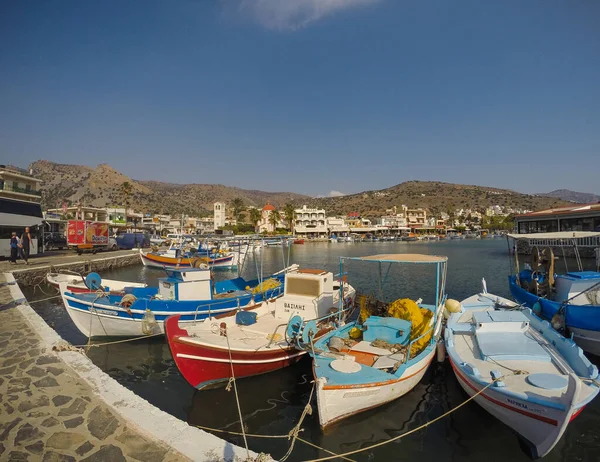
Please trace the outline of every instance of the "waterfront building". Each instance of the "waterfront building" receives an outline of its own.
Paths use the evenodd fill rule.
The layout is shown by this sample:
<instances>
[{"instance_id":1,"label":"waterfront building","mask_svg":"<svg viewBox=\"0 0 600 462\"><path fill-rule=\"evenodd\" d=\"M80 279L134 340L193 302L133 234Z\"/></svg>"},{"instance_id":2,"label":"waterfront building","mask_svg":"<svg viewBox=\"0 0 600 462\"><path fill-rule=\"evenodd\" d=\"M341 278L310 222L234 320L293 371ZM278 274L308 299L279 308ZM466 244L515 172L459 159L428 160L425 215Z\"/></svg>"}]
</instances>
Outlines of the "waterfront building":
<instances>
[{"instance_id":1,"label":"waterfront building","mask_svg":"<svg viewBox=\"0 0 600 462\"><path fill-rule=\"evenodd\" d=\"M222 202L215 202L213 205L213 230L221 228L225 226L226 222L226 204Z\"/></svg>"},{"instance_id":2,"label":"waterfront building","mask_svg":"<svg viewBox=\"0 0 600 462\"><path fill-rule=\"evenodd\" d=\"M566 206L526 213L515 216L515 224L517 232L521 234L526 233L554 232L561 231L600 231L600 203L592 204L574 204Z\"/></svg>"},{"instance_id":3,"label":"waterfront building","mask_svg":"<svg viewBox=\"0 0 600 462\"><path fill-rule=\"evenodd\" d=\"M211 234L215 232L215 224L214 217L203 217L198 219L196 224L197 228L197 233L202 234Z\"/></svg>"},{"instance_id":4,"label":"waterfront building","mask_svg":"<svg viewBox=\"0 0 600 462\"><path fill-rule=\"evenodd\" d=\"M303 235L309 237L322 237L326 236L328 232L326 212L324 209L308 208L305 204L303 207L295 210L295 214L296 218L294 228L296 235Z\"/></svg>"},{"instance_id":5,"label":"waterfront building","mask_svg":"<svg viewBox=\"0 0 600 462\"><path fill-rule=\"evenodd\" d=\"M329 234L339 235L350 232L350 229L344 217L326 217L326 224Z\"/></svg>"},{"instance_id":6,"label":"waterfront building","mask_svg":"<svg viewBox=\"0 0 600 462\"><path fill-rule=\"evenodd\" d=\"M74 206L65 207L61 208L49 209L46 212L55 215L62 216L68 219L73 219L106 222L107 221L107 210L102 208L82 206L83 205L76 205Z\"/></svg>"},{"instance_id":7,"label":"waterfront building","mask_svg":"<svg viewBox=\"0 0 600 462\"><path fill-rule=\"evenodd\" d=\"M427 222L427 211L421 208L417 208L415 209L406 209L406 215L408 223L408 226L425 226Z\"/></svg>"},{"instance_id":8,"label":"waterfront building","mask_svg":"<svg viewBox=\"0 0 600 462\"><path fill-rule=\"evenodd\" d=\"M284 226L280 219L275 227L270 221L271 214L276 211L275 207L268 202L263 208L261 212L261 218L258 223L258 227L259 233L264 232L270 233L274 233L277 227L284 227Z\"/></svg>"}]
</instances>

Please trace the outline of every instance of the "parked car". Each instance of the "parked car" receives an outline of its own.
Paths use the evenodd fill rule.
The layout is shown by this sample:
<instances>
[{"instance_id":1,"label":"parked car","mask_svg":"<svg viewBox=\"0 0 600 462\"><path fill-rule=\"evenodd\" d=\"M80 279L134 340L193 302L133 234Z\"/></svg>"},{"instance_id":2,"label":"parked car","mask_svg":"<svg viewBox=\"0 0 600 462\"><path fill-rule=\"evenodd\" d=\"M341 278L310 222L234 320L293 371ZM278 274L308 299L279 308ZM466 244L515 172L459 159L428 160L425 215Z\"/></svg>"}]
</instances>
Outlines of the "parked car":
<instances>
[{"instance_id":1,"label":"parked car","mask_svg":"<svg viewBox=\"0 0 600 462\"><path fill-rule=\"evenodd\" d=\"M144 248L150 246L150 242L149 235L139 232L134 233L127 233L121 234L116 237L116 242L119 249L123 249Z\"/></svg>"},{"instance_id":2,"label":"parked car","mask_svg":"<svg viewBox=\"0 0 600 462\"><path fill-rule=\"evenodd\" d=\"M62 233L58 232L48 232L44 234L44 242L45 250L62 249L67 247L67 242L66 238Z\"/></svg>"},{"instance_id":3,"label":"parked car","mask_svg":"<svg viewBox=\"0 0 600 462\"><path fill-rule=\"evenodd\" d=\"M107 250L113 250L111 251L117 250L119 249L118 244L116 238L112 237L109 237L108 241Z\"/></svg>"}]
</instances>

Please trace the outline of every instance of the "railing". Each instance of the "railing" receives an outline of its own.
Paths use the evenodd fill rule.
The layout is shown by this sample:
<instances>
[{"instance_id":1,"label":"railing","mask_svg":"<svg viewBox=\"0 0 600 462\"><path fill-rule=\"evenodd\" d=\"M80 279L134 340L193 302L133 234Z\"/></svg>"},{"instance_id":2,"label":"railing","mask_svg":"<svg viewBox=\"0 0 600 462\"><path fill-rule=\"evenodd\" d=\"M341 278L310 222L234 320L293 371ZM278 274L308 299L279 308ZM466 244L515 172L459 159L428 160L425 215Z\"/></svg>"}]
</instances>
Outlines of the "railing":
<instances>
[{"instance_id":1,"label":"railing","mask_svg":"<svg viewBox=\"0 0 600 462\"><path fill-rule=\"evenodd\" d=\"M20 193L38 196L40 198L42 194L41 191L32 189L22 188L13 185L9 185L5 183L2 189L6 191L10 191Z\"/></svg>"},{"instance_id":2,"label":"railing","mask_svg":"<svg viewBox=\"0 0 600 462\"><path fill-rule=\"evenodd\" d=\"M529 244L530 246L551 247L573 247L575 242L577 247L592 247L592 248L600 246L600 237L582 237L584 238L570 239L528 239Z\"/></svg>"}]
</instances>

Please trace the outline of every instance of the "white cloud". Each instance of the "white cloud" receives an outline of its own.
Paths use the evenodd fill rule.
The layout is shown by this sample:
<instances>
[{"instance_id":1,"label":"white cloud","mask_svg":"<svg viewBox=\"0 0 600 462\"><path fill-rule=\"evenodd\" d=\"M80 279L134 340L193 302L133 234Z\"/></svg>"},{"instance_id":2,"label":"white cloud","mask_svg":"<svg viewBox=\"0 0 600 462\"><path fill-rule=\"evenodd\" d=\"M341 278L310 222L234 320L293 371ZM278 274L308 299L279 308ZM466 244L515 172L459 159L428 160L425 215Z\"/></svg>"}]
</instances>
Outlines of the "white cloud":
<instances>
[{"instance_id":1,"label":"white cloud","mask_svg":"<svg viewBox=\"0 0 600 462\"><path fill-rule=\"evenodd\" d=\"M239 11L251 14L253 18L263 26L269 29L280 30L294 30L302 28L316 21L337 11L349 8L373 4L381 0L239 0Z\"/></svg>"},{"instance_id":2,"label":"white cloud","mask_svg":"<svg viewBox=\"0 0 600 462\"><path fill-rule=\"evenodd\" d=\"M346 194L342 192L334 190L331 190L329 194L329 197L338 197L345 196Z\"/></svg>"}]
</instances>

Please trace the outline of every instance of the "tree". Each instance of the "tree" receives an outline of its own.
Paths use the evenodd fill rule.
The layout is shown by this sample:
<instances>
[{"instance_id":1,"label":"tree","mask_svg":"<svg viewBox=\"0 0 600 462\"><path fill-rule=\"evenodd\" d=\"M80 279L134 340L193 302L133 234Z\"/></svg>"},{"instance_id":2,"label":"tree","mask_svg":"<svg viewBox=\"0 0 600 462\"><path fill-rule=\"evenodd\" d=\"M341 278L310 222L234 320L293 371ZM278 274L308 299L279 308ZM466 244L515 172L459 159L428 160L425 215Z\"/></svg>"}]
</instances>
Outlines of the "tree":
<instances>
[{"instance_id":1,"label":"tree","mask_svg":"<svg viewBox=\"0 0 600 462\"><path fill-rule=\"evenodd\" d=\"M287 222L289 231L293 234L294 228L295 213L295 209L293 205L290 203L286 203L284 206L283 213L285 221Z\"/></svg>"},{"instance_id":2,"label":"tree","mask_svg":"<svg viewBox=\"0 0 600 462\"><path fill-rule=\"evenodd\" d=\"M242 198L237 197L232 200L231 205L234 217L238 222L241 221L241 216L245 209Z\"/></svg>"},{"instance_id":3,"label":"tree","mask_svg":"<svg viewBox=\"0 0 600 462\"><path fill-rule=\"evenodd\" d=\"M255 228L256 230L256 227L261 218L261 213L258 209L254 208L250 208L252 209L249 209L249 218L251 223Z\"/></svg>"},{"instance_id":4,"label":"tree","mask_svg":"<svg viewBox=\"0 0 600 462\"><path fill-rule=\"evenodd\" d=\"M133 190L133 187L131 183L127 181L126 181L121 184L120 189L121 194L125 197L125 205L129 206L129 198Z\"/></svg>"},{"instance_id":5,"label":"tree","mask_svg":"<svg viewBox=\"0 0 600 462\"><path fill-rule=\"evenodd\" d=\"M277 227L277 226L281 220L281 216L279 212L276 210L274 210L270 212L270 214L268 220L271 225L273 225L274 231Z\"/></svg>"}]
</instances>

